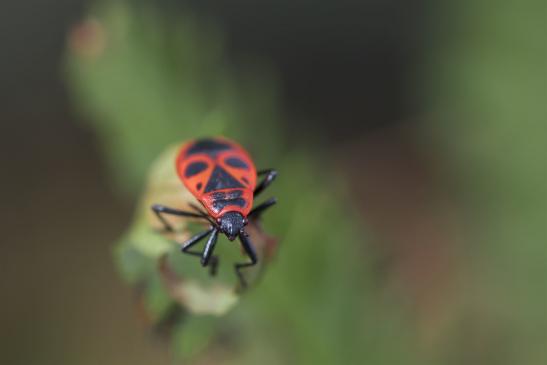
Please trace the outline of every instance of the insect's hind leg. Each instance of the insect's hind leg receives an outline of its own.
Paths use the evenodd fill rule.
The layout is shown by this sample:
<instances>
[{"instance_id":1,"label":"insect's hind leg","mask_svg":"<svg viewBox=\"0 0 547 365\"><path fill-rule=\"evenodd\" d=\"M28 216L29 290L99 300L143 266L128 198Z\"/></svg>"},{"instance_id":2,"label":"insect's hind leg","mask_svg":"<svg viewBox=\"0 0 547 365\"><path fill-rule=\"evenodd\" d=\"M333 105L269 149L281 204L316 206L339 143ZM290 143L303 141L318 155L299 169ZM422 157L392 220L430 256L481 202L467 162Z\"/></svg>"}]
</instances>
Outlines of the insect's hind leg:
<instances>
[{"instance_id":1,"label":"insect's hind leg","mask_svg":"<svg viewBox=\"0 0 547 365\"><path fill-rule=\"evenodd\" d=\"M218 263L219 261L217 257L212 255L213 250L217 240L218 232L216 228L213 227L208 230L195 235L185 242L183 244L181 251L189 255L195 256L200 258L203 266L208 266L210 262L210 274L214 276L217 272ZM208 241L203 252L191 251L189 250L198 243L209 234L212 234Z\"/></svg>"},{"instance_id":2,"label":"insect's hind leg","mask_svg":"<svg viewBox=\"0 0 547 365\"><path fill-rule=\"evenodd\" d=\"M159 204L155 204L151 206L152 210L158 218L162 223L166 231L170 232L174 231L173 227L167 222L163 215L164 214L176 215L177 216L194 218L207 219L206 217L202 215L197 213L184 211L168 207Z\"/></svg>"},{"instance_id":3,"label":"insect's hind leg","mask_svg":"<svg viewBox=\"0 0 547 365\"><path fill-rule=\"evenodd\" d=\"M254 198L258 195L265 189L274 181L278 174L276 170L272 169L265 169L267 170L262 170L257 172L257 176L265 175L266 173L266 176L258 185L255 189L253 193Z\"/></svg>"},{"instance_id":4,"label":"insect's hind leg","mask_svg":"<svg viewBox=\"0 0 547 365\"><path fill-rule=\"evenodd\" d=\"M240 283L241 289L247 289L247 283L241 271L241 269L252 266L256 265L258 261L256 253L253 247L251 242L248 238L247 232L242 232L238 235L243 248L248 257L250 258L251 262L242 263L238 263L234 265L234 267Z\"/></svg>"}]
</instances>

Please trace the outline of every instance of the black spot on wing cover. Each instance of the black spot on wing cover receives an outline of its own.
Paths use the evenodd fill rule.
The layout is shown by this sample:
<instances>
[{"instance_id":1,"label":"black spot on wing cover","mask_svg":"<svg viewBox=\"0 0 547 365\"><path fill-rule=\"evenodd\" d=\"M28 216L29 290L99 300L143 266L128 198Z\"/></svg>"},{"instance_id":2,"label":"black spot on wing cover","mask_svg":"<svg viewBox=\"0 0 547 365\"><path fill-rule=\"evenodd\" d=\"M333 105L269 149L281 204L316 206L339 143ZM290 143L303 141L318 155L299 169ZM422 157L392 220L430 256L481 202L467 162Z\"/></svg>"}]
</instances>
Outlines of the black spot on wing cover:
<instances>
[{"instance_id":1,"label":"black spot on wing cover","mask_svg":"<svg viewBox=\"0 0 547 365\"><path fill-rule=\"evenodd\" d=\"M185 177L189 178L190 177L194 176L202 172L207 169L207 163L198 161L199 162L194 162L190 164L186 167L185 173Z\"/></svg>"},{"instance_id":2,"label":"black spot on wing cover","mask_svg":"<svg viewBox=\"0 0 547 365\"><path fill-rule=\"evenodd\" d=\"M230 190L232 191L228 191L216 192L212 193L211 196L213 200L222 200L239 198L242 196L243 192L242 190Z\"/></svg>"},{"instance_id":3,"label":"black spot on wing cover","mask_svg":"<svg viewBox=\"0 0 547 365\"><path fill-rule=\"evenodd\" d=\"M247 204L245 200L241 197L244 191L240 190L232 190L234 191L222 192L218 192L212 193L213 203L213 210L217 213L224 208L228 206L236 206L244 208Z\"/></svg>"},{"instance_id":4,"label":"black spot on wing cover","mask_svg":"<svg viewBox=\"0 0 547 365\"><path fill-rule=\"evenodd\" d=\"M236 168L247 170L249 169L249 167L244 161L239 158L235 157L230 157L225 160L225 163L229 166Z\"/></svg>"},{"instance_id":5,"label":"black spot on wing cover","mask_svg":"<svg viewBox=\"0 0 547 365\"><path fill-rule=\"evenodd\" d=\"M225 200L221 200L213 202L213 210L217 213L224 208L228 206L237 206L243 208L246 206L246 201L242 198L236 198L238 199Z\"/></svg>"},{"instance_id":6,"label":"black spot on wing cover","mask_svg":"<svg viewBox=\"0 0 547 365\"><path fill-rule=\"evenodd\" d=\"M199 153L205 153L211 156L215 156L219 152L231 149L232 147L228 144L221 141L216 140L212 139L202 139L196 141L188 150L186 153L188 156Z\"/></svg>"},{"instance_id":7,"label":"black spot on wing cover","mask_svg":"<svg viewBox=\"0 0 547 365\"><path fill-rule=\"evenodd\" d=\"M216 166L212 173L206 186L204 192L206 193L222 189L237 188L243 188L244 186L236 179L226 171L222 167Z\"/></svg>"}]
</instances>

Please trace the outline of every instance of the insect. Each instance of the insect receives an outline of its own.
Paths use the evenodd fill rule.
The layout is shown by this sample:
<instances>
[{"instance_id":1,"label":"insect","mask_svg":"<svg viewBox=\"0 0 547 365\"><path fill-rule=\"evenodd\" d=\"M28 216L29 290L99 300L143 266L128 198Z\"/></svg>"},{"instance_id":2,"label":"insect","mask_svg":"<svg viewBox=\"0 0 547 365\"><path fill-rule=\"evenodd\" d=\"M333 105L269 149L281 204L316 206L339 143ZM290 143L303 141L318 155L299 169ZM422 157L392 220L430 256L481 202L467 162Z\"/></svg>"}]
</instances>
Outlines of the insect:
<instances>
[{"instance_id":1,"label":"insect","mask_svg":"<svg viewBox=\"0 0 547 365\"><path fill-rule=\"evenodd\" d=\"M267 209L276 203L276 198L271 198L253 208L253 200L277 177L277 171L273 169L262 170L257 172L254 164L248 153L239 144L224 138L217 137L192 140L181 147L176 159L176 170L182 182L201 204L205 211L191 203L194 212L180 210L157 204L151 207L168 232L174 230L162 215L165 214L202 219L210 224L209 229L195 235L182 244L182 253L200 257L201 266L210 266L211 275L217 274L218 257L213 254L219 233L225 234L231 242L238 238L242 247L250 262L237 263L234 267L242 288L247 285L240 269L256 265L258 261L255 250L245 229L250 219L256 219ZM207 236L209 237L201 253L190 249ZM262 180L257 185L257 178L263 176Z\"/></svg>"}]
</instances>

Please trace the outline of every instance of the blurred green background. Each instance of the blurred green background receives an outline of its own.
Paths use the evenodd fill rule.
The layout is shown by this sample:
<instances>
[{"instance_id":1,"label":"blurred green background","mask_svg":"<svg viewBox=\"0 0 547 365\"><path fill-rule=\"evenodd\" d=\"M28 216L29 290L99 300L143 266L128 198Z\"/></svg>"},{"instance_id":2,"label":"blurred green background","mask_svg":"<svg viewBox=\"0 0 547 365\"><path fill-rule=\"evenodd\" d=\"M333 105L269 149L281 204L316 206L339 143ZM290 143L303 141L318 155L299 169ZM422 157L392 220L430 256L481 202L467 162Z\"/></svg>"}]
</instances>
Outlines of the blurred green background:
<instances>
[{"instance_id":1,"label":"blurred green background","mask_svg":"<svg viewBox=\"0 0 547 365\"><path fill-rule=\"evenodd\" d=\"M395 1L340 1L249 1L5 2L0 14L2 55L0 62L2 190L1 327L0 363L5 364L379 364L544 364L547 360L547 201L546 160L547 78L546 3L538 0L512 1L407 2ZM114 247L132 223L150 164L168 146L196 136L222 134L238 140L249 149L259 167L276 167L281 174L269 192L281 202L264 217L265 231L281 239L278 254L259 284L222 318L190 315L175 319L172 336L159 336L142 317L168 318L169 299L151 271L139 271L141 283L146 283L145 306L119 273L125 269L113 256Z\"/></svg>"}]
</instances>

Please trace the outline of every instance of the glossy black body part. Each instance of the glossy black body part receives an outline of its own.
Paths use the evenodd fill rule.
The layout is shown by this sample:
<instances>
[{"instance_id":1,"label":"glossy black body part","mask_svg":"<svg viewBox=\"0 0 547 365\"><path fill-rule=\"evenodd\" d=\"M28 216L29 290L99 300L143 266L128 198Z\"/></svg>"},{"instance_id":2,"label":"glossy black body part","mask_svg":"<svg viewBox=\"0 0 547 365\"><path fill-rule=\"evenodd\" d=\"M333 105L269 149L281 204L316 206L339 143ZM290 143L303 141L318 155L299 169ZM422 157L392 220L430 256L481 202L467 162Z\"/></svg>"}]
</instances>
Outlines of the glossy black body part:
<instances>
[{"instance_id":1,"label":"glossy black body part","mask_svg":"<svg viewBox=\"0 0 547 365\"><path fill-rule=\"evenodd\" d=\"M245 252L251 261L244 263L238 263L234 265L235 270L240 282L241 288L244 289L247 287L247 282L244 276L241 271L242 268L253 266L257 264L258 260L253 246L251 242L248 238L247 232L242 231L239 235L240 242Z\"/></svg>"},{"instance_id":2,"label":"glossy black body part","mask_svg":"<svg viewBox=\"0 0 547 365\"><path fill-rule=\"evenodd\" d=\"M236 238L243 229L246 224L246 219L238 212L228 212L224 214L218 219L219 221L220 230L225 233L229 240L232 241Z\"/></svg>"},{"instance_id":3,"label":"glossy black body part","mask_svg":"<svg viewBox=\"0 0 547 365\"><path fill-rule=\"evenodd\" d=\"M276 198L271 198L257 206L252 209L248 216L253 219L258 219L263 212L270 207L276 204L277 202Z\"/></svg>"},{"instance_id":4,"label":"glossy black body part","mask_svg":"<svg viewBox=\"0 0 547 365\"><path fill-rule=\"evenodd\" d=\"M265 169L267 170L262 170L257 172L257 176L259 176L266 175L266 176L256 187L254 191L254 195L255 197L258 195L274 181L277 176L277 171L273 169Z\"/></svg>"},{"instance_id":5,"label":"glossy black body part","mask_svg":"<svg viewBox=\"0 0 547 365\"><path fill-rule=\"evenodd\" d=\"M199 257L202 266L210 268L210 275L216 275L219 260L217 256L213 255L215 246L217 242L219 233L225 234L230 241L238 238L245 253L251 261L235 264L234 266L240 285L241 290L247 288L247 282L243 274L242 269L256 265L258 261L257 255L253 245L245 231L245 226L248 222L247 218L237 212L227 212L215 221L200 208L190 203L190 205L196 212L188 212L167 207L159 204L155 204L151 208L159 219L163 224L166 230L172 232L173 228L162 215L165 214L201 219L208 221L211 225L210 228L193 236L182 244L181 252L198 257ZM266 175L264 179L258 184L253 193L255 197L267 188L275 179L277 175L277 171L272 169L268 169L257 172L258 176ZM275 198L270 198L252 209L248 216L250 219L257 220L263 212L272 206L277 202ZM209 235L209 237L202 252L189 250ZM216 148L220 149L224 146L215 146Z\"/></svg>"},{"instance_id":6,"label":"glossy black body part","mask_svg":"<svg viewBox=\"0 0 547 365\"><path fill-rule=\"evenodd\" d=\"M218 231L215 227L211 227L211 228L203 232L197 234L192 237L183 244L181 251L184 253L195 256L200 257L202 266L206 266L210 264L210 273L213 277L217 272L218 263L218 259L216 256L212 256L213 249L216 243L218 236ZM208 240L203 251L204 252L190 251L190 249L208 235L211 235Z\"/></svg>"}]
</instances>

